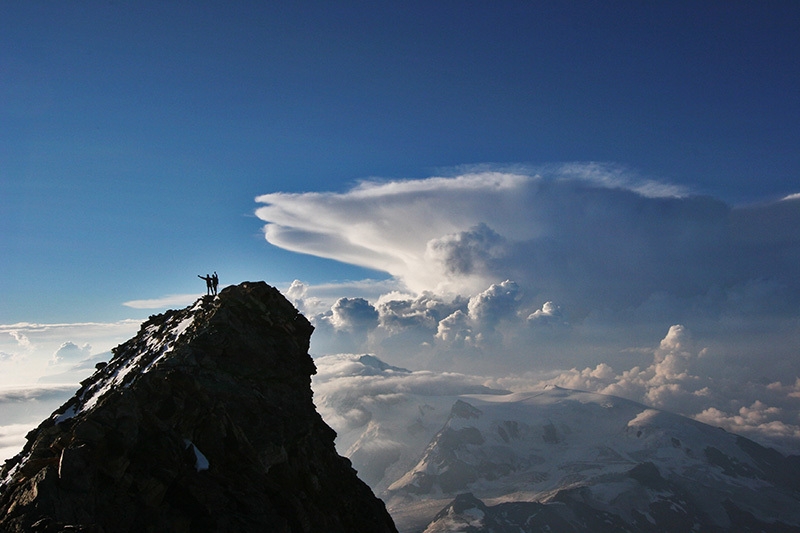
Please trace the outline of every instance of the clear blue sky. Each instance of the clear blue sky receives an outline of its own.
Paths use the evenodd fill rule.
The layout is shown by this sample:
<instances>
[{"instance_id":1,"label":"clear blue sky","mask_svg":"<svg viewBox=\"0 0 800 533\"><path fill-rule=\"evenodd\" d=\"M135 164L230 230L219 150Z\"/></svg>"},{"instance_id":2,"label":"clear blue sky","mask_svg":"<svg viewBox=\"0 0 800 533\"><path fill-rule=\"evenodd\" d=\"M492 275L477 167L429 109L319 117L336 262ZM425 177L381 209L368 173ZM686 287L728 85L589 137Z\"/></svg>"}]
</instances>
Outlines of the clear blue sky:
<instances>
[{"instance_id":1,"label":"clear blue sky","mask_svg":"<svg viewBox=\"0 0 800 533\"><path fill-rule=\"evenodd\" d=\"M678 185L736 204L773 200L800 190L800 5L796 2L449 2L28 2L4 2L0 8L0 323L114 320L147 314L121 305L124 301L204 290L196 275L217 269L224 283L260 278L276 284L299 278L312 283L384 275L281 250L264 241L253 198L269 192L345 191L364 178L425 178L462 165L594 161L622 165L642 176Z\"/></svg>"}]
</instances>

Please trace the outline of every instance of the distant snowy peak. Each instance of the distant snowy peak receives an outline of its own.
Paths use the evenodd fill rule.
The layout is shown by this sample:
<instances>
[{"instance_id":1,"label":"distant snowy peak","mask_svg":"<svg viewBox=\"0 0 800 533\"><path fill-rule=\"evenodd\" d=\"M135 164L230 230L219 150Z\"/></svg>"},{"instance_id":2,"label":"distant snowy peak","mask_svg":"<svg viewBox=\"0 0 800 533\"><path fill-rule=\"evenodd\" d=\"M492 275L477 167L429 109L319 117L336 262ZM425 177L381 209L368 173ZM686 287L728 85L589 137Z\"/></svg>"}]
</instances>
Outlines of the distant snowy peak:
<instances>
[{"instance_id":1,"label":"distant snowy peak","mask_svg":"<svg viewBox=\"0 0 800 533\"><path fill-rule=\"evenodd\" d=\"M502 395L465 395L453 405L449 419L428 445L417 465L390 486L389 495L417 498L459 494L468 491L480 498L493 498L497 501L522 501L542 503L570 502L574 506L588 506L594 511L590 522L609 512L638 532L660 522L660 527L712 527L727 531L741 513L759 524L771 524L776 521L800 528L800 458L784 456L749 440L687 418L616 397L553 387L540 391Z\"/></svg>"},{"instance_id":2,"label":"distant snowy peak","mask_svg":"<svg viewBox=\"0 0 800 533\"><path fill-rule=\"evenodd\" d=\"M388 372L410 373L411 371L407 369L390 365L372 355L366 354L358 357L357 361L365 367L370 369L374 369L381 373Z\"/></svg>"}]
</instances>

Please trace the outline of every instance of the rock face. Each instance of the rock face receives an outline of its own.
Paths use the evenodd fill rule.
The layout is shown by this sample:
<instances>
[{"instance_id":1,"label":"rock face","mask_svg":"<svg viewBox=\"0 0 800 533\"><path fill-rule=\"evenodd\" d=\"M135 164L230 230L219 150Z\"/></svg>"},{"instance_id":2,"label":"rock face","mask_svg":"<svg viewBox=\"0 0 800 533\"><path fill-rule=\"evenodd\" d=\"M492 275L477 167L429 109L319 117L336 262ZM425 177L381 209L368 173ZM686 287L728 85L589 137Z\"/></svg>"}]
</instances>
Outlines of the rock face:
<instances>
[{"instance_id":1,"label":"rock face","mask_svg":"<svg viewBox=\"0 0 800 533\"><path fill-rule=\"evenodd\" d=\"M216 297L204 297L188 308L151 317L134 338L116 348L112 360L83 383L76 395L28 435L28 442L21 453L7 462L0 473L0 531L195 532L237 531L314 532L396 532L384 505L356 475L348 460L337 455L334 446L335 433L322 421L313 404L309 377L316 371L308 350L312 325L275 289L262 282L228 287Z\"/></svg>"}]
</instances>

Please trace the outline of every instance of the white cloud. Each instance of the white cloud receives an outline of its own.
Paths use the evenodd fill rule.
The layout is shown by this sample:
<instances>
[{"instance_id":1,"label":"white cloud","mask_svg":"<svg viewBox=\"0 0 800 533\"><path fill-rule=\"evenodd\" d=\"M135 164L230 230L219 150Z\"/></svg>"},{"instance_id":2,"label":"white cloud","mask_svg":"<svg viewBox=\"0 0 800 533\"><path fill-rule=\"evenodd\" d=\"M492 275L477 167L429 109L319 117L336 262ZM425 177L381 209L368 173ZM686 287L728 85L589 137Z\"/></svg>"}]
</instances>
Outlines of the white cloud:
<instances>
[{"instance_id":1,"label":"white cloud","mask_svg":"<svg viewBox=\"0 0 800 533\"><path fill-rule=\"evenodd\" d=\"M267 222L265 234L269 242L285 248L385 271L417 295L427 290L442 296L471 295L509 278L527 293L572 309L573 320L600 309L622 310L641 305L660 292L684 300L757 280L768 280L795 291L798 287L793 271L800 238L790 229L800 222L800 208L791 201L753 208L732 208L712 198L688 196L678 188L626 177L624 172L606 166L573 164L547 168L537 175L488 172L445 178L384 182L366 182L346 193L270 194L258 197L258 216Z\"/></svg>"},{"instance_id":2,"label":"white cloud","mask_svg":"<svg viewBox=\"0 0 800 533\"><path fill-rule=\"evenodd\" d=\"M16 340L20 348L25 349L30 348L31 343L27 336L20 332L12 329L13 330L8 330L8 334Z\"/></svg>"},{"instance_id":3,"label":"white cloud","mask_svg":"<svg viewBox=\"0 0 800 533\"><path fill-rule=\"evenodd\" d=\"M514 174L485 173L451 178L437 178L396 182L365 182L346 194L319 193L297 194L274 193L258 197L257 202L267 204L255 213L268 223L265 230L267 241L290 250L331 258L387 272L403 281L416 292L446 286L446 265L438 264L440 259L434 251L426 258L428 243L479 226L481 222L498 218L491 213L499 201L516 204L514 211L522 208L522 200L515 192L534 178ZM503 224L499 229L490 223L481 231L502 231L513 236L529 233L529 229Z\"/></svg>"},{"instance_id":4,"label":"white cloud","mask_svg":"<svg viewBox=\"0 0 800 533\"><path fill-rule=\"evenodd\" d=\"M473 320L488 326L492 326L501 318L513 315L517 310L520 297L520 288L516 283L510 280L506 280L499 284L493 284L486 290L470 298L467 307L469 311L469 317Z\"/></svg>"},{"instance_id":5,"label":"white cloud","mask_svg":"<svg viewBox=\"0 0 800 533\"><path fill-rule=\"evenodd\" d=\"M70 341L68 341L63 343L55 352L51 360L51 364L58 364L66 362L76 362L91 356L92 349L90 344L86 343L82 346L80 346Z\"/></svg>"},{"instance_id":6,"label":"white cloud","mask_svg":"<svg viewBox=\"0 0 800 533\"><path fill-rule=\"evenodd\" d=\"M353 331L362 330L370 330L378 326L378 312L368 301L362 298L341 298L336 301L331 310L330 322L336 329Z\"/></svg>"},{"instance_id":7,"label":"white cloud","mask_svg":"<svg viewBox=\"0 0 800 533\"><path fill-rule=\"evenodd\" d=\"M426 331L436 331L440 318L449 314L458 307L458 303L449 303L429 292L424 293L416 297L395 291L379 297L376 307L379 311L381 325L389 331L396 332L414 328Z\"/></svg>"},{"instance_id":8,"label":"white cloud","mask_svg":"<svg viewBox=\"0 0 800 533\"><path fill-rule=\"evenodd\" d=\"M355 349L395 355L402 350L426 354L432 365L459 363L454 344L471 349L469 364L477 364L481 355L492 353L494 365L504 357L518 369L536 365L578 365L589 358L612 365L625 364L632 351L678 322L703 333L705 344L727 355L733 371L751 365L746 359L758 356L767 379L800 371L800 361L793 347L800 335L797 319L800 302L800 280L795 273L800 254L800 203L787 201L753 207L732 207L710 197L691 196L691 191L641 178L622 168L596 164L565 164L511 172L476 170L458 176L399 181L369 181L343 193L269 194L258 197L267 240L277 246L381 270L392 276L382 292L365 294L330 285L326 296L313 286L294 287L295 302L319 324L315 350L320 354L344 348L340 329L334 345L326 344L335 322L332 307L338 298L364 298L379 312L379 321L371 333L348 345ZM517 288L506 300L484 294L490 286L499 287L506 281ZM675 355L665 365L681 362Z\"/></svg>"},{"instance_id":9,"label":"white cloud","mask_svg":"<svg viewBox=\"0 0 800 533\"><path fill-rule=\"evenodd\" d=\"M311 316L329 311L335 302L344 295L351 298L358 297L374 302L389 294L401 294L405 287L396 279L380 280L365 280L349 281L311 285L295 279L288 287L279 287L287 298L300 310L307 315Z\"/></svg>"},{"instance_id":10,"label":"white cloud","mask_svg":"<svg viewBox=\"0 0 800 533\"><path fill-rule=\"evenodd\" d=\"M566 325L566 322L563 310L553 302L547 301L542 305L541 309L537 309L527 317L528 323L536 325Z\"/></svg>"},{"instance_id":11,"label":"white cloud","mask_svg":"<svg viewBox=\"0 0 800 533\"><path fill-rule=\"evenodd\" d=\"M30 323L0 324L0 351L9 357L0 357L0 386L15 385L28 385L48 375L64 373L82 359L91 355L103 353L133 336L139 328L141 320L124 320L110 323L62 323L44 324Z\"/></svg>"},{"instance_id":12,"label":"white cloud","mask_svg":"<svg viewBox=\"0 0 800 533\"><path fill-rule=\"evenodd\" d=\"M767 405L758 400L749 406L743 406L734 414L724 412L714 407L707 408L695 416L697 420L712 425L722 427L726 430L753 438L780 447L782 443L786 443L786 450L797 455L798 449L796 442L800 441L800 426L795 419L793 423L782 420L785 416L781 408Z\"/></svg>"},{"instance_id":13,"label":"white cloud","mask_svg":"<svg viewBox=\"0 0 800 533\"><path fill-rule=\"evenodd\" d=\"M726 358L710 354L708 348L698 348L686 327L673 324L656 349L652 350L652 363L647 366L634 366L619 373L605 363L579 370L575 368L548 379L544 383L620 396L697 419L749 437L791 453L800 452L800 420L797 415L800 404L800 378L796 378L793 384L785 385L778 381L765 384L758 376L747 375L745 368L722 369Z\"/></svg>"},{"instance_id":14,"label":"white cloud","mask_svg":"<svg viewBox=\"0 0 800 533\"><path fill-rule=\"evenodd\" d=\"M28 432L36 426L36 423L27 424L23 423L21 424L0 425L0 462L12 457L21 451L25 443L25 438Z\"/></svg>"},{"instance_id":15,"label":"white cloud","mask_svg":"<svg viewBox=\"0 0 800 533\"><path fill-rule=\"evenodd\" d=\"M555 166L550 171L566 178L575 178L590 182L597 186L612 189L627 189L649 198L660 198L685 197L690 195L691 191L684 187L660 182L650 179L642 179L636 176L629 170L620 166L596 163L569 163Z\"/></svg>"},{"instance_id":16,"label":"white cloud","mask_svg":"<svg viewBox=\"0 0 800 533\"><path fill-rule=\"evenodd\" d=\"M200 297L203 294L174 294L158 298L152 299L131 300L123 303L124 306L130 307L136 309L162 309L188 306Z\"/></svg>"},{"instance_id":17,"label":"white cloud","mask_svg":"<svg viewBox=\"0 0 800 533\"><path fill-rule=\"evenodd\" d=\"M473 340L473 333L468 314L464 313L460 308L440 321L437 328L436 338L455 345L460 345L466 342L471 344Z\"/></svg>"},{"instance_id":18,"label":"white cloud","mask_svg":"<svg viewBox=\"0 0 800 533\"><path fill-rule=\"evenodd\" d=\"M0 388L0 462L18 453L24 444L26 434L48 416L77 391L77 385L67 386L56 386L14 387Z\"/></svg>"}]
</instances>

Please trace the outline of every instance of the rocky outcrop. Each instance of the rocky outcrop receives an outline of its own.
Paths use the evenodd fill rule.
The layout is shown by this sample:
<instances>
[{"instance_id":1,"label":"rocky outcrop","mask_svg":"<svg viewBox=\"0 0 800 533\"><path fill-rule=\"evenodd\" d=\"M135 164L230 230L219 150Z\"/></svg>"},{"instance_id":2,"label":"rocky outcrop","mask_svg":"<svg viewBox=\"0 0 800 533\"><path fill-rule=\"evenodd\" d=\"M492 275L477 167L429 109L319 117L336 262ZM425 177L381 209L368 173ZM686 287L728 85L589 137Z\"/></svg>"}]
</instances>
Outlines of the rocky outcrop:
<instances>
[{"instance_id":1,"label":"rocky outcrop","mask_svg":"<svg viewBox=\"0 0 800 533\"><path fill-rule=\"evenodd\" d=\"M216 297L206 296L188 308L151 317L134 338L114 349L114 358L87 380L73 398L29 434L24 450L5 464L0 475L0 531L59 531L134 532L156 531L396 532L383 503L358 479L348 460L337 455L334 446L335 433L322 421L313 404L309 377L316 371L308 350L312 325L275 289L262 282L228 287Z\"/></svg>"}]
</instances>

